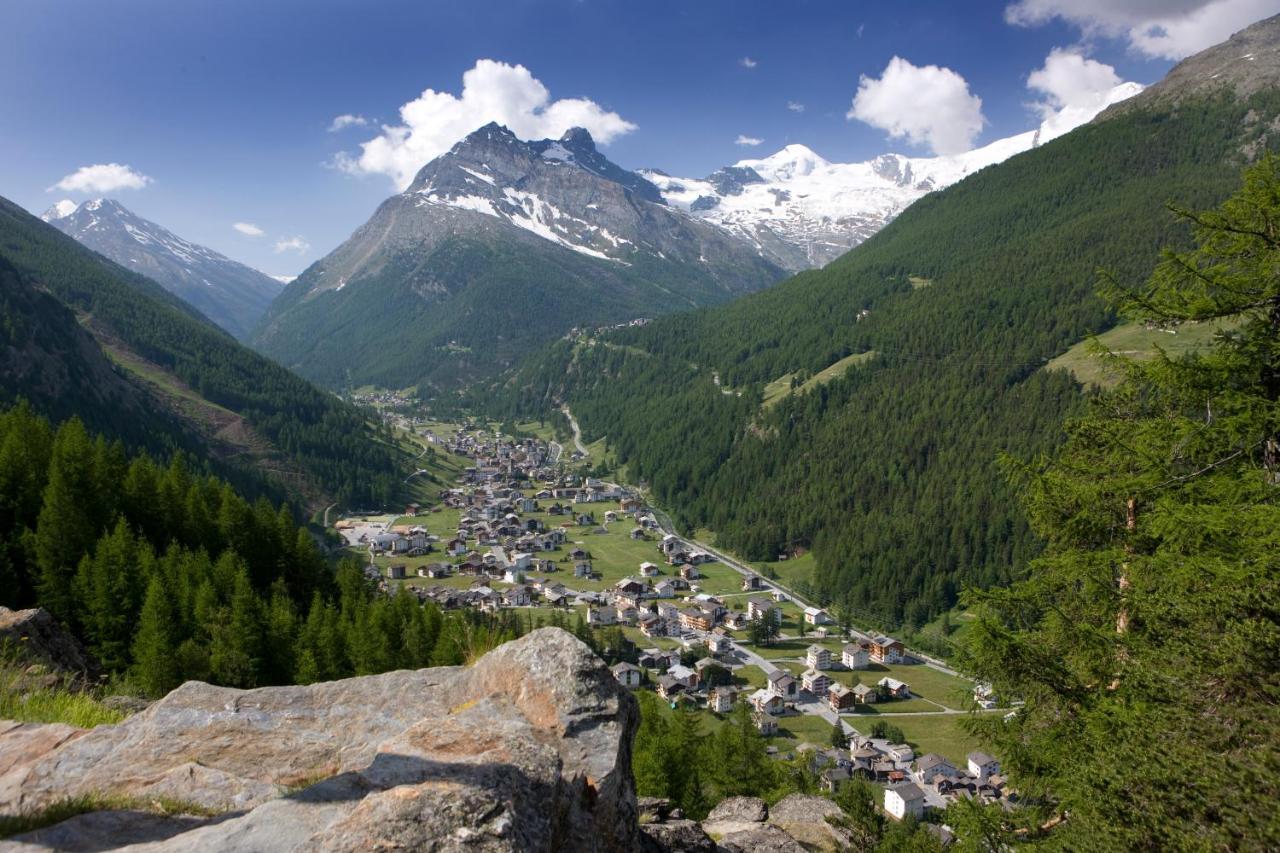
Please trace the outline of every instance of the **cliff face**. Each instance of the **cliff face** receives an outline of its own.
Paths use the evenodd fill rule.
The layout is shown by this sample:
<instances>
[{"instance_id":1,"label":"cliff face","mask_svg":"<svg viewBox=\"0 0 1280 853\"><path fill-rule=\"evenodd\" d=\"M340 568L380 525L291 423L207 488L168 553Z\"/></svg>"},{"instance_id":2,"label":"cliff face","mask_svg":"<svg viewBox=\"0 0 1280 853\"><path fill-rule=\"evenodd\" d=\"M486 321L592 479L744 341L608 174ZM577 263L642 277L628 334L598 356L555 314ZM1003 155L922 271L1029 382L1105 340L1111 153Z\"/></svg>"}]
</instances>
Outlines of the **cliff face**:
<instances>
[{"instance_id":1,"label":"cliff face","mask_svg":"<svg viewBox=\"0 0 1280 853\"><path fill-rule=\"evenodd\" d=\"M11 849L280 850L365 850L379 848L450 850L634 850L642 845L630 764L631 741L638 724L638 706L587 647L561 629L542 629L492 651L470 667L402 671L317 685L237 690L190 682L124 723L81 732L62 726L0 723L0 816L33 813L70 798L96 797L113 804L112 810L88 813L8 841ZM190 815L162 816L146 812L147 803L182 803Z\"/></svg>"}]
</instances>

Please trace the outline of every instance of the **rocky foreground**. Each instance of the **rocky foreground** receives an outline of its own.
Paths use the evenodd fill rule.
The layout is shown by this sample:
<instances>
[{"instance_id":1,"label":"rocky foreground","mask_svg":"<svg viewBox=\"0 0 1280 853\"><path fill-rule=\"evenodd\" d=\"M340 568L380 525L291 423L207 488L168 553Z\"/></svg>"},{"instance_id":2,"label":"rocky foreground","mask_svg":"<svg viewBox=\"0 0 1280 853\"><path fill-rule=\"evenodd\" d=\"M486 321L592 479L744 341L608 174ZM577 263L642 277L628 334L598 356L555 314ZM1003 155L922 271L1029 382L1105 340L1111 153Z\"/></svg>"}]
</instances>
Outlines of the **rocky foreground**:
<instances>
[{"instance_id":1,"label":"rocky foreground","mask_svg":"<svg viewBox=\"0 0 1280 853\"><path fill-rule=\"evenodd\" d=\"M726 800L703 825L682 819L661 801L645 800L643 820L633 787L629 750L639 722L637 704L590 649L563 630L546 628L499 647L470 666L403 671L308 686L234 690L191 681L123 723L84 730L64 725L0 722L0 816L33 815L72 800L95 808L43 829L0 841L2 850L345 850L400 849L511 851L794 850L830 847L838 839L825 829L821 811L835 808L819 798L787 798L769 813L760 801Z\"/></svg>"}]
</instances>

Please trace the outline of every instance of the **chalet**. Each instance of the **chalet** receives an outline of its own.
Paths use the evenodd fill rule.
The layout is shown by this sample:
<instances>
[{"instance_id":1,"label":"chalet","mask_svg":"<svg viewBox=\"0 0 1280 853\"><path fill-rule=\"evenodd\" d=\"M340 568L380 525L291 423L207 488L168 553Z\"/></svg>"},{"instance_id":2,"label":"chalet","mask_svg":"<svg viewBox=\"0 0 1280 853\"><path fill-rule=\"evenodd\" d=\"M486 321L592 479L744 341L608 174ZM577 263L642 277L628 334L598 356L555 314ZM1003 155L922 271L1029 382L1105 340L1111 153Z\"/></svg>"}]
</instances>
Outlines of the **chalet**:
<instances>
[{"instance_id":1,"label":"chalet","mask_svg":"<svg viewBox=\"0 0 1280 853\"><path fill-rule=\"evenodd\" d=\"M830 678L820 671L813 669L808 669L802 675L802 680L803 688L813 695L820 698L825 696L828 688L831 683Z\"/></svg>"},{"instance_id":2,"label":"chalet","mask_svg":"<svg viewBox=\"0 0 1280 853\"><path fill-rule=\"evenodd\" d=\"M731 651L733 647L732 642L728 637L721 633L713 632L706 637L706 644L709 651L713 654L725 654Z\"/></svg>"},{"instance_id":3,"label":"chalet","mask_svg":"<svg viewBox=\"0 0 1280 853\"><path fill-rule=\"evenodd\" d=\"M781 714L785 707L785 702L781 697L766 689L758 689L748 697L748 702L757 713L768 713L772 715Z\"/></svg>"},{"instance_id":4,"label":"chalet","mask_svg":"<svg viewBox=\"0 0 1280 853\"><path fill-rule=\"evenodd\" d=\"M664 579L655 584L652 588L653 594L661 598L667 598L674 597L677 591L675 585L672 581Z\"/></svg>"},{"instance_id":5,"label":"chalet","mask_svg":"<svg viewBox=\"0 0 1280 853\"><path fill-rule=\"evenodd\" d=\"M502 604L506 607L521 607L530 605L532 601L532 594L528 587L523 585L518 585L501 592Z\"/></svg>"},{"instance_id":6,"label":"chalet","mask_svg":"<svg viewBox=\"0 0 1280 853\"><path fill-rule=\"evenodd\" d=\"M524 584L525 576L523 571L513 566L508 566L503 573L503 581L512 584Z\"/></svg>"},{"instance_id":7,"label":"chalet","mask_svg":"<svg viewBox=\"0 0 1280 853\"><path fill-rule=\"evenodd\" d=\"M821 774L822 783L828 793L835 793L841 784L847 781L851 778L851 774L850 769L846 766L839 765L824 769Z\"/></svg>"},{"instance_id":8,"label":"chalet","mask_svg":"<svg viewBox=\"0 0 1280 853\"><path fill-rule=\"evenodd\" d=\"M452 567L447 564L441 563L429 564L418 569L419 575L433 579L441 579L449 577L452 573Z\"/></svg>"},{"instance_id":9,"label":"chalet","mask_svg":"<svg viewBox=\"0 0 1280 853\"><path fill-rule=\"evenodd\" d=\"M619 501L619 508L622 513L634 513L640 509L641 503L637 498L625 497Z\"/></svg>"},{"instance_id":10,"label":"chalet","mask_svg":"<svg viewBox=\"0 0 1280 853\"><path fill-rule=\"evenodd\" d=\"M764 618L768 613L776 608L775 604L767 599L756 597L751 597L747 603L747 614L749 619Z\"/></svg>"},{"instance_id":11,"label":"chalet","mask_svg":"<svg viewBox=\"0 0 1280 853\"><path fill-rule=\"evenodd\" d=\"M699 677L697 671L678 663L671 666L667 669L666 675L679 681L688 689L692 689L696 687L699 682Z\"/></svg>"},{"instance_id":12,"label":"chalet","mask_svg":"<svg viewBox=\"0 0 1280 853\"><path fill-rule=\"evenodd\" d=\"M597 524L593 513L580 513L576 515L575 520L576 524L580 526L594 526Z\"/></svg>"},{"instance_id":13,"label":"chalet","mask_svg":"<svg viewBox=\"0 0 1280 853\"><path fill-rule=\"evenodd\" d=\"M614 594L614 603L618 606L633 609L640 609L645 593L639 592L618 592Z\"/></svg>"},{"instance_id":14,"label":"chalet","mask_svg":"<svg viewBox=\"0 0 1280 853\"><path fill-rule=\"evenodd\" d=\"M646 535L644 528L640 527L635 527L630 531L629 536L632 540L643 540Z\"/></svg>"},{"instance_id":15,"label":"chalet","mask_svg":"<svg viewBox=\"0 0 1280 853\"><path fill-rule=\"evenodd\" d=\"M715 713L724 714L732 710L735 696L735 689L731 687L722 686L711 689L708 699L708 709Z\"/></svg>"},{"instance_id":16,"label":"chalet","mask_svg":"<svg viewBox=\"0 0 1280 853\"><path fill-rule=\"evenodd\" d=\"M902 643L892 638L884 636L877 636L870 641L870 656L872 661L879 663L902 663L905 658L905 648Z\"/></svg>"},{"instance_id":17,"label":"chalet","mask_svg":"<svg viewBox=\"0 0 1280 853\"><path fill-rule=\"evenodd\" d=\"M681 548L682 544L678 537L673 534L665 534L658 548L661 552L668 555Z\"/></svg>"},{"instance_id":18,"label":"chalet","mask_svg":"<svg viewBox=\"0 0 1280 853\"><path fill-rule=\"evenodd\" d=\"M394 580L402 580L406 578L406 566L403 564L396 564L389 566L388 577Z\"/></svg>"},{"instance_id":19,"label":"chalet","mask_svg":"<svg viewBox=\"0 0 1280 853\"><path fill-rule=\"evenodd\" d=\"M874 689L863 684L857 684L852 689L855 704L872 704L878 702L878 692Z\"/></svg>"},{"instance_id":20,"label":"chalet","mask_svg":"<svg viewBox=\"0 0 1280 853\"><path fill-rule=\"evenodd\" d=\"M903 699L910 698L911 692L908 684L886 676L877 682L877 686L883 690L885 694L895 699Z\"/></svg>"},{"instance_id":21,"label":"chalet","mask_svg":"<svg viewBox=\"0 0 1280 853\"><path fill-rule=\"evenodd\" d=\"M906 744L890 744L885 751L886 757L898 764L908 764L914 760L915 756L912 748Z\"/></svg>"},{"instance_id":22,"label":"chalet","mask_svg":"<svg viewBox=\"0 0 1280 853\"><path fill-rule=\"evenodd\" d=\"M678 622L679 618L679 609L675 604L665 601L659 601L656 606L658 615L665 620Z\"/></svg>"},{"instance_id":23,"label":"chalet","mask_svg":"<svg viewBox=\"0 0 1280 853\"><path fill-rule=\"evenodd\" d=\"M687 608L679 611L679 619L681 627L687 630L709 631L715 626L715 619L713 613L700 608Z\"/></svg>"},{"instance_id":24,"label":"chalet","mask_svg":"<svg viewBox=\"0 0 1280 853\"><path fill-rule=\"evenodd\" d=\"M771 593L772 597L775 602L782 603L790 600L790 598L786 592L776 588Z\"/></svg>"},{"instance_id":25,"label":"chalet","mask_svg":"<svg viewBox=\"0 0 1280 853\"><path fill-rule=\"evenodd\" d=\"M728 614L723 621L726 627L735 630L741 630L747 628L750 623L750 619L745 611L736 611Z\"/></svg>"},{"instance_id":26,"label":"chalet","mask_svg":"<svg viewBox=\"0 0 1280 853\"><path fill-rule=\"evenodd\" d=\"M638 622L638 626L642 634L647 637L653 637L664 636L666 632L666 621L659 616L652 614L639 617Z\"/></svg>"},{"instance_id":27,"label":"chalet","mask_svg":"<svg viewBox=\"0 0 1280 853\"><path fill-rule=\"evenodd\" d=\"M828 687L827 696L828 703L832 710L838 713L852 707L855 703L852 690L844 685L837 683L833 683Z\"/></svg>"},{"instance_id":28,"label":"chalet","mask_svg":"<svg viewBox=\"0 0 1280 853\"><path fill-rule=\"evenodd\" d=\"M944 779L949 780L957 778L960 774L959 770L944 757L936 753L928 753L916 759L912 776L921 785L931 785L937 780Z\"/></svg>"},{"instance_id":29,"label":"chalet","mask_svg":"<svg viewBox=\"0 0 1280 853\"><path fill-rule=\"evenodd\" d=\"M643 674L640 668L632 664L624 662L620 662L611 668L613 674L616 680L623 686L629 689L638 687L641 683Z\"/></svg>"},{"instance_id":30,"label":"chalet","mask_svg":"<svg viewBox=\"0 0 1280 853\"><path fill-rule=\"evenodd\" d=\"M825 610L814 607L806 607L804 610L804 618L806 623L814 627L830 624L834 622Z\"/></svg>"},{"instance_id":31,"label":"chalet","mask_svg":"<svg viewBox=\"0 0 1280 853\"><path fill-rule=\"evenodd\" d=\"M588 560L591 558L589 552L580 547L576 547L570 551L569 554L570 559L575 560Z\"/></svg>"},{"instance_id":32,"label":"chalet","mask_svg":"<svg viewBox=\"0 0 1280 853\"><path fill-rule=\"evenodd\" d=\"M806 651L806 664L810 669L821 670L831 669L831 654L829 650L821 646L815 644L808 647Z\"/></svg>"},{"instance_id":33,"label":"chalet","mask_svg":"<svg viewBox=\"0 0 1280 853\"><path fill-rule=\"evenodd\" d=\"M870 656L869 645L862 641L845 644L842 649L841 661L846 668L852 670L866 670L870 664Z\"/></svg>"},{"instance_id":34,"label":"chalet","mask_svg":"<svg viewBox=\"0 0 1280 853\"><path fill-rule=\"evenodd\" d=\"M974 777L979 784L986 784L991 777L1000 773L1000 765L997 760L984 752L977 751L969 753L967 759L969 775Z\"/></svg>"},{"instance_id":35,"label":"chalet","mask_svg":"<svg viewBox=\"0 0 1280 853\"><path fill-rule=\"evenodd\" d=\"M421 508L419 503L409 503L405 508L403 515L411 517L414 517L418 515Z\"/></svg>"},{"instance_id":36,"label":"chalet","mask_svg":"<svg viewBox=\"0 0 1280 853\"><path fill-rule=\"evenodd\" d=\"M517 503L521 513L532 513L537 511L538 507L537 501L533 498L527 497L522 497Z\"/></svg>"},{"instance_id":37,"label":"chalet","mask_svg":"<svg viewBox=\"0 0 1280 853\"><path fill-rule=\"evenodd\" d=\"M769 691L783 699L795 699L798 694L798 685L796 679L787 672L780 670L776 670L768 675Z\"/></svg>"},{"instance_id":38,"label":"chalet","mask_svg":"<svg viewBox=\"0 0 1280 853\"><path fill-rule=\"evenodd\" d=\"M579 560L574 563L574 569L573 571L574 577L580 578L589 579L593 576L592 564L588 561L584 560Z\"/></svg>"},{"instance_id":39,"label":"chalet","mask_svg":"<svg viewBox=\"0 0 1280 853\"><path fill-rule=\"evenodd\" d=\"M657 680L659 695L668 700L673 700L686 689L684 684L670 675L662 675Z\"/></svg>"},{"instance_id":40,"label":"chalet","mask_svg":"<svg viewBox=\"0 0 1280 853\"><path fill-rule=\"evenodd\" d=\"M701 574L697 566L691 563L685 563L679 567L679 576L686 581L696 580L701 578Z\"/></svg>"},{"instance_id":41,"label":"chalet","mask_svg":"<svg viewBox=\"0 0 1280 853\"><path fill-rule=\"evenodd\" d=\"M765 586L761 577L754 574L749 574L743 577L740 588L744 591L757 591L763 589Z\"/></svg>"},{"instance_id":42,"label":"chalet","mask_svg":"<svg viewBox=\"0 0 1280 853\"><path fill-rule=\"evenodd\" d=\"M778 730L778 723L776 718L772 714L765 712L756 712L753 716L753 720L760 735L767 737L776 735Z\"/></svg>"},{"instance_id":43,"label":"chalet","mask_svg":"<svg viewBox=\"0 0 1280 853\"><path fill-rule=\"evenodd\" d=\"M599 608L589 608L587 612L587 625L612 625L617 623L617 613L615 609L610 607L603 607Z\"/></svg>"},{"instance_id":44,"label":"chalet","mask_svg":"<svg viewBox=\"0 0 1280 853\"><path fill-rule=\"evenodd\" d=\"M639 665L649 669L666 669L679 661L679 655L674 652L655 649L647 649L642 651L638 659Z\"/></svg>"},{"instance_id":45,"label":"chalet","mask_svg":"<svg viewBox=\"0 0 1280 853\"><path fill-rule=\"evenodd\" d=\"M654 577L660 574L659 566L651 562L644 562L640 564L639 572L642 577Z\"/></svg>"},{"instance_id":46,"label":"chalet","mask_svg":"<svg viewBox=\"0 0 1280 853\"><path fill-rule=\"evenodd\" d=\"M467 544L465 539L459 537L451 539L446 545L445 550L451 556L461 556L467 552Z\"/></svg>"},{"instance_id":47,"label":"chalet","mask_svg":"<svg viewBox=\"0 0 1280 853\"><path fill-rule=\"evenodd\" d=\"M904 783L886 789L884 796L884 808L886 812L899 820L903 820L909 816L918 818L923 816L925 808L925 794L915 783Z\"/></svg>"},{"instance_id":48,"label":"chalet","mask_svg":"<svg viewBox=\"0 0 1280 853\"><path fill-rule=\"evenodd\" d=\"M641 595L648 590L648 586L644 583L633 578L624 578L615 585L615 590L618 594Z\"/></svg>"}]
</instances>

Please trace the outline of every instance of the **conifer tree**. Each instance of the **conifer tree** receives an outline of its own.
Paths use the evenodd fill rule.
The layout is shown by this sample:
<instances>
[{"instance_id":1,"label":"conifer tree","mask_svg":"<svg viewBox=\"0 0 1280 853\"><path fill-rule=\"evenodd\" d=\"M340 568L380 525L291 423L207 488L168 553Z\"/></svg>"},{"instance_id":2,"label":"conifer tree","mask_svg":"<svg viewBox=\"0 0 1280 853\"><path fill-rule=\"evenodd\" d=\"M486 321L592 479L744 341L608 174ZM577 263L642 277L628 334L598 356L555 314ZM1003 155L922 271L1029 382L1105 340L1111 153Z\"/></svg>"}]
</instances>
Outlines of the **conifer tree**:
<instances>
[{"instance_id":1,"label":"conifer tree","mask_svg":"<svg viewBox=\"0 0 1280 853\"><path fill-rule=\"evenodd\" d=\"M1275 438L1280 430L1280 210L1280 163L1268 157L1247 172L1243 188L1214 212L1179 214L1193 226L1196 249L1167 253L1144 287L1127 289L1108 279L1105 286L1132 318L1155 324L1225 321L1225 330L1204 354L1142 362L1108 359L1124 378L1117 388L1096 398L1088 415L1068 427L1066 443L1050 461L1010 465L1026 492L1030 519L1048 546L1024 577L1008 589L970 596L981 614L970 635L967 666L1003 697L1023 702L1009 721L980 717L974 727L992 743L1014 785L1030 803L1042 803L1045 842L1059 849L1273 849L1280 845L1280 701L1280 490Z\"/></svg>"},{"instance_id":2,"label":"conifer tree","mask_svg":"<svg viewBox=\"0 0 1280 853\"><path fill-rule=\"evenodd\" d=\"M174 635L175 613L161 575L157 573L151 577L139 618L132 649L134 661L133 673L149 696L159 697L173 689L181 682L180 662L176 655L177 650Z\"/></svg>"},{"instance_id":3,"label":"conifer tree","mask_svg":"<svg viewBox=\"0 0 1280 853\"><path fill-rule=\"evenodd\" d=\"M102 533L82 515L94 505L98 496L93 446L82 423L74 417L59 428L52 446L48 476L35 533L35 547L39 570L38 588L41 605L60 618L70 621L75 618L75 606L72 585L74 574L82 556L91 550L92 544Z\"/></svg>"}]
</instances>

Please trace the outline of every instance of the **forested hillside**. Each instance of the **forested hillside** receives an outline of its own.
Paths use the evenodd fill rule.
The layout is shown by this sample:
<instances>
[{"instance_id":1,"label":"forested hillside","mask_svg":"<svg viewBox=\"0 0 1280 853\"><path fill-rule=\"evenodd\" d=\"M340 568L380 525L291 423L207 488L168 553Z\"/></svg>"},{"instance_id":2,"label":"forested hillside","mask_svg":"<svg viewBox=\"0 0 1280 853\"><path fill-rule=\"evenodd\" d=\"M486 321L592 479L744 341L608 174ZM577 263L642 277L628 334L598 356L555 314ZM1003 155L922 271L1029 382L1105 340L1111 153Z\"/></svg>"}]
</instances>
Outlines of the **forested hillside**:
<instances>
[{"instance_id":1,"label":"forested hillside","mask_svg":"<svg viewBox=\"0 0 1280 853\"><path fill-rule=\"evenodd\" d=\"M1280 95L1272 88L1238 99L1230 90L1134 103L1120 115L1085 127L917 202L883 232L829 266L724 307L659 320L644 329L618 331L593 341L560 342L508 383L504 409L537 412L567 400L590 440L605 436L620 458L687 527L711 527L722 544L757 560L812 550L818 560L812 591L879 625L921 624L952 606L963 586L1001 584L1040 548L996 464L1001 452L1029 458L1054 447L1062 419L1079 411L1083 397L1069 375L1041 370L1047 361L1090 333L1109 328L1115 318L1097 294L1099 268L1123 280L1141 280L1164 245L1185 243L1188 234L1166 208L1166 202L1204 208L1229 195L1248 159L1273 144L1269 126L1280 111ZM873 353L842 376L801 393L786 390L853 353ZM770 382L771 405L761 404Z\"/></svg>"},{"instance_id":2,"label":"forested hillside","mask_svg":"<svg viewBox=\"0 0 1280 853\"><path fill-rule=\"evenodd\" d=\"M405 593L391 598L377 595L354 560L332 571L307 531L297 526L290 511L261 499L249 504L227 482L194 473L180 454L165 462L145 455L128 456L121 444L91 435L77 418L55 428L24 405L0 414L0 604L14 608L36 605L46 608L80 637L103 668L129 688L158 697L189 678L240 687L313 681L433 664L457 664L521 631L513 620L468 613L447 617Z\"/></svg>"},{"instance_id":3,"label":"forested hillside","mask_svg":"<svg viewBox=\"0 0 1280 853\"><path fill-rule=\"evenodd\" d=\"M6 200L0 198L0 274L5 286L5 366L0 375L0 403L23 397L54 418L78 414L94 428L151 450L199 449L232 471L269 474L275 485L313 505L323 500L362 503L388 500L398 481L395 453L367 422L365 414L242 346L150 280L115 265Z\"/></svg>"}]
</instances>

